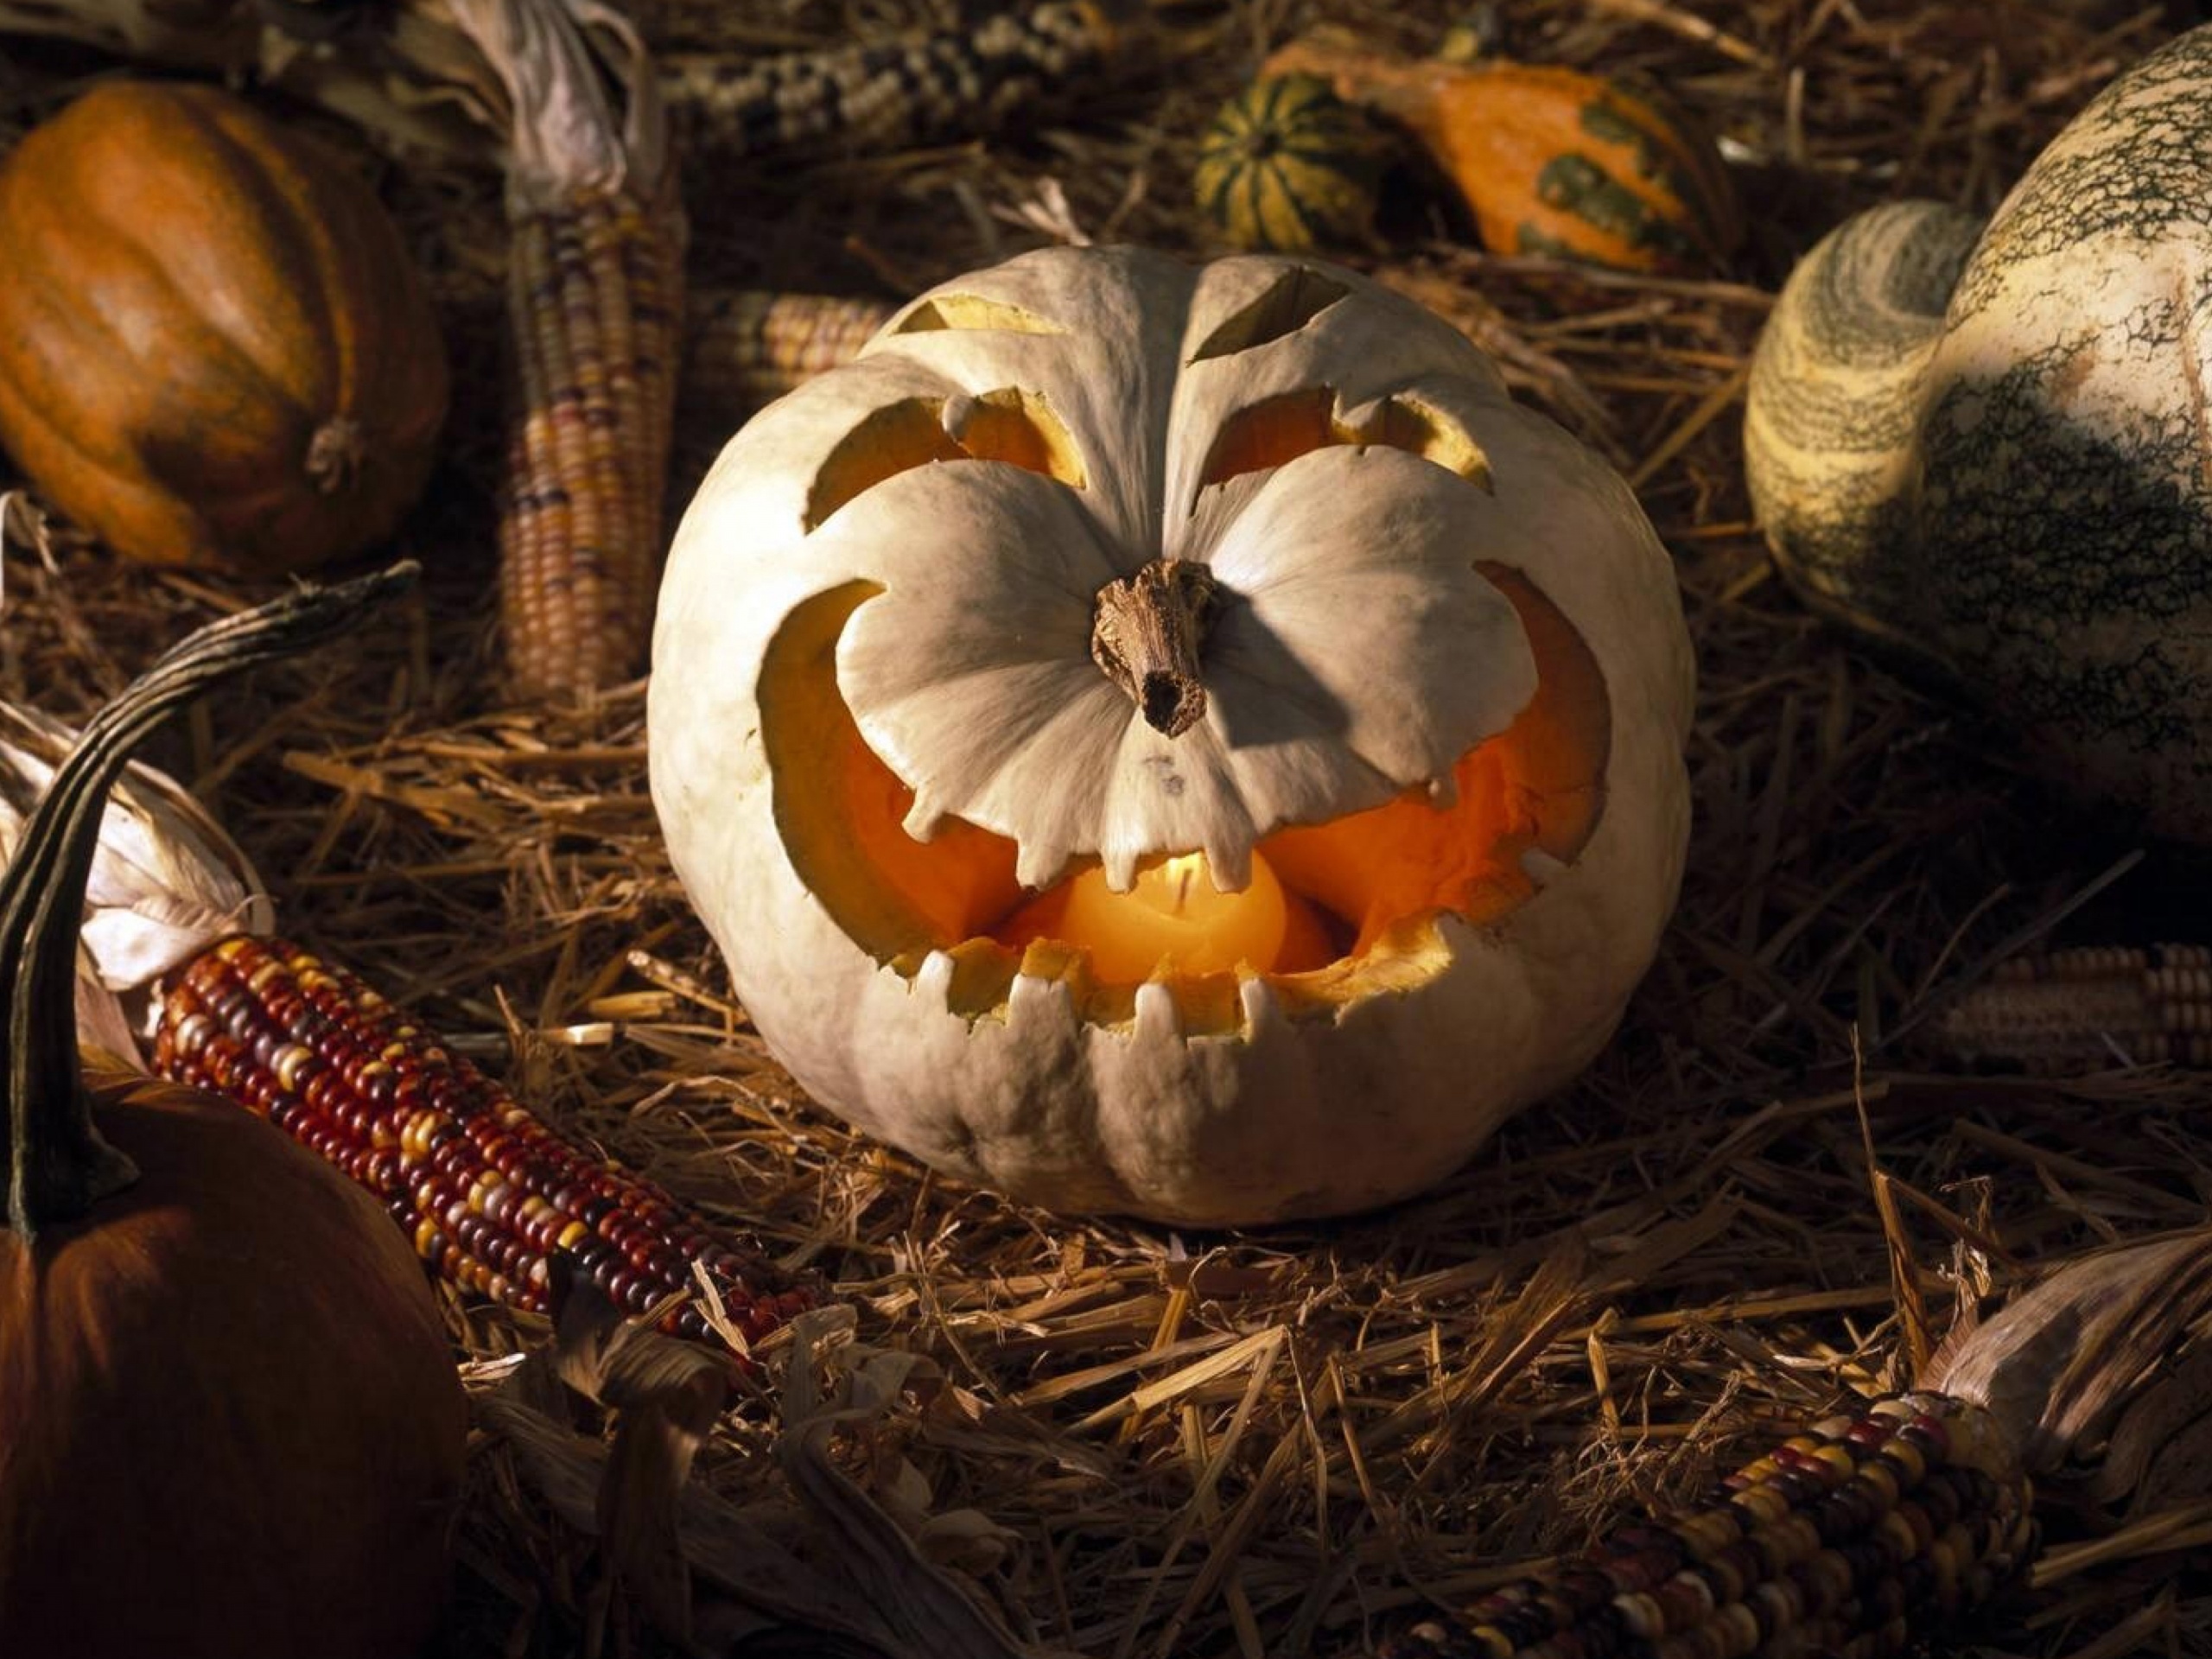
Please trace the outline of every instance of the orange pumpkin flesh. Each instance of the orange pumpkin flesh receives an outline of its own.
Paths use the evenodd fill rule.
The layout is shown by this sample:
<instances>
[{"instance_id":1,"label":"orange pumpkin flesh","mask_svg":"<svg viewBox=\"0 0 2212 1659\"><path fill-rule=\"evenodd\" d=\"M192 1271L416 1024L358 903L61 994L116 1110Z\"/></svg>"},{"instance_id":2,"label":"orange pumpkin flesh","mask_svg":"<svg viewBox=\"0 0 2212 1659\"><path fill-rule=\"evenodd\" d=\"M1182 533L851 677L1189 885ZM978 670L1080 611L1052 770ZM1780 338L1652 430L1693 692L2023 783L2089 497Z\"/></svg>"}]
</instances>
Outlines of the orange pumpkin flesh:
<instances>
[{"instance_id":1,"label":"orange pumpkin flesh","mask_svg":"<svg viewBox=\"0 0 2212 1659\"><path fill-rule=\"evenodd\" d=\"M1522 574L1489 567L1484 572L1514 604L1538 657L1538 693L1508 729L1472 749L1456 767L1457 800L1440 806L1421 791L1323 824L1285 828L1261 840L1256 849L1282 883L1291 912L1291 935L1269 982L1289 1007L1322 1011L1389 985L1417 985L1444 960L1433 944L1433 920L1446 911L1477 923L1504 915L1535 893L1521 858L1531 852L1570 864L1595 830L1611 733L1602 671L1566 619ZM1020 886L1012 841L956 819L924 843L903 829L913 793L868 746L835 683L834 650L847 619L874 590L857 582L800 607L771 649L763 682L791 715L764 728L784 837L809 888L856 943L911 976L931 950L945 950L957 963L951 1006L974 1015L1001 1007L1017 972L1069 979L1090 1019L1108 1025L1133 1018L1135 983L1100 983L1076 949L1052 937L1049 920L1077 871L1039 896ZM1232 973L1170 979L1186 1031L1234 1030L1242 1018Z\"/></svg>"},{"instance_id":2,"label":"orange pumpkin flesh","mask_svg":"<svg viewBox=\"0 0 2212 1659\"><path fill-rule=\"evenodd\" d=\"M421 491L446 410L448 373L435 315L397 230L372 192L339 161L213 86L120 80L104 83L24 137L0 169L0 245L8 248L8 280L0 285L0 442L52 504L134 559L274 574L343 556L389 536Z\"/></svg>"},{"instance_id":3,"label":"orange pumpkin flesh","mask_svg":"<svg viewBox=\"0 0 2212 1659\"><path fill-rule=\"evenodd\" d=\"M429 1635L445 1590L447 1533L461 1481L467 1412L435 1303L409 1244L368 1195L305 1149L226 1101L130 1074L99 1055L86 1077L74 1036L75 931L106 791L137 738L208 683L349 626L365 597L398 585L388 575L334 589L305 589L205 630L167 657L93 722L26 824L0 888L0 967L9 1014L0 1036L8 1133L0 1147L0 1652L13 1659L232 1659L243 1655L403 1659Z\"/></svg>"},{"instance_id":4,"label":"orange pumpkin flesh","mask_svg":"<svg viewBox=\"0 0 2212 1659\"><path fill-rule=\"evenodd\" d=\"M419 1649L435 1622L446 1585L446 1539L460 1485L467 1415L436 1309L406 1241L372 1201L334 1171L232 1103L113 1070L91 1079L100 1132L138 1166L140 1179L76 1222L42 1229L34 1243L0 1235L0 1652L19 1659L234 1659L245 1655L397 1659Z\"/></svg>"}]
</instances>

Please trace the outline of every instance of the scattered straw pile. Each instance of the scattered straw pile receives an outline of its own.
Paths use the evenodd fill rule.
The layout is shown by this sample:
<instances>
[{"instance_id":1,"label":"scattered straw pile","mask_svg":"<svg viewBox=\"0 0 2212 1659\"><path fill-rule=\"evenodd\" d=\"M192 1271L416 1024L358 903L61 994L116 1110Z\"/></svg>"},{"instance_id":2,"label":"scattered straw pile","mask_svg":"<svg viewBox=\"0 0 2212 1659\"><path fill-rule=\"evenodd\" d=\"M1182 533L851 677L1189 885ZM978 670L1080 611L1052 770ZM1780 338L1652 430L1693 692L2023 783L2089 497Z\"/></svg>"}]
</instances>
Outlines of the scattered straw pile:
<instances>
[{"instance_id":1,"label":"scattered straw pile","mask_svg":"<svg viewBox=\"0 0 2212 1659\"><path fill-rule=\"evenodd\" d=\"M1592 276L1428 239L1372 266L1502 350L1524 394L1617 459L1677 556L1702 664L1695 842L1680 918L1619 1038L1589 1076L1425 1200L1345 1225L1211 1237L1030 1212L939 1182L811 1107L753 1038L668 870L646 798L638 691L582 721L486 703L500 245L495 181L389 164L383 181L416 238L449 320L461 397L449 460L406 539L432 575L400 624L365 634L346 660L264 680L208 709L161 759L204 791L262 863L289 928L499 1062L544 1109L836 1280L866 1342L923 1354L940 1378L847 1447L851 1470L887 1485L910 1463L933 1511L980 1510L960 1555L1017 1631L1100 1657L1357 1652L1382 1618L1580 1540L1630 1503L1690 1491L1766 1425L1897 1377L1955 1303L2101 1240L2201 1221L2212 1185L2203 1083L2182 1073L2122 1071L2060 1085L1941 1076L1907 1027L2012 938L2044 923L2130 849L2124 825L2065 810L2009 770L1997 745L1816 629L1777 580L1748 520L1736 446L1746 352L1788 262L1841 212L1910 192L1987 207L2094 87L2171 31L2155 7L1912 0L1542 0L1501 8L1515 55L1653 73L1725 136L1758 230L1731 283ZM805 170L718 168L694 179L695 280L894 295L1057 235L1207 248L1185 199L1192 132L1266 47L1320 16L1421 48L1452 19L1448 4L1232 0L1160 11L1179 43L1067 126ZM488 1444L462 1527L462 1596L445 1650L454 1656L670 1651ZM243 593L60 548L52 564L10 552L0 693L81 712L167 640ZM1999 1649L2053 1656L2212 1650L2212 1593L2181 1570L2212 1541L2212 1505L2052 1555ZM659 44L747 53L887 32L925 15L908 0L664 0L638 9ZM2060 925L2064 939L2212 938L2196 870L2157 853ZM769 1492L772 1398L725 1420L698 1477L742 1500ZM0 71L0 134L60 101L86 60L29 52ZM505 1318L455 1306L453 1327L487 1381L524 1338ZM678 501L725 435L691 419L682 430ZM1896 1235L1879 1219L1869 1149L1895 1194Z\"/></svg>"}]
</instances>

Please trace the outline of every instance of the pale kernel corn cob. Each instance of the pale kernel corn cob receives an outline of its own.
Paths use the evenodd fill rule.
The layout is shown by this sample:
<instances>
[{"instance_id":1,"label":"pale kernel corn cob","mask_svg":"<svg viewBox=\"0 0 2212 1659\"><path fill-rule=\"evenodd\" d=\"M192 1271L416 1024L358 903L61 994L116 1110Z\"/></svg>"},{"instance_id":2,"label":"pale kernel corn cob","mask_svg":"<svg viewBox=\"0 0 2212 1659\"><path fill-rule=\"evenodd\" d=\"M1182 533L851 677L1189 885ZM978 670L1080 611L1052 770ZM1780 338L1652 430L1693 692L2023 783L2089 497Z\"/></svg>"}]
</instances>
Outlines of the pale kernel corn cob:
<instances>
[{"instance_id":1,"label":"pale kernel corn cob","mask_svg":"<svg viewBox=\"0 0 2212 1659\"><path fill-rule=\"evenodd\" d=\"M2145 948L2089 946L2012 959L1998 968L1989 982L1966 994L1942 1015L1937 1027L1944 1047L1962 1059L2018 1064L2031 1070L2069 1069L2103 1063L2176 1062L2190 1066L2212 1066L2212 949L2171 944Z\"/></svg>"},{"instance_id":2,"label":"pale kernel corn cob","mask_svg":"<svg viewBox=\"0 0 2212 1659\"><path fill-rule=\"evenodd\" d=\"M508 305L519 381L499 510L501 612L510 677L523 696L585 693L617 683L639 671L652 624L682 313L682 226L673 213L612 189L513 215Z\"/></svg>"},{"instance_id":3,"label":"pale kernel corn cob","mask_svg":"<svg viewBox=\"0 0 2212 1659\"><path fill-rule=\"evenodd\" d=\"M812 1302L789 1275L701 1221L658 1186L563 1140L464 1058L454 1055L356 977L280 940L233 937L204 952L178 976L162 1000L153 1065L162 1076L238 1101L332 1163L382 1201L429 1268L451 1284L506 1306L547 1313L555 1257L563 1255L626 1313L641 1314L674 1293L697 1291L694 1273L702 1269L717 1291L729 1322L750 1341ZM713 1331L695 1299L665 1319L672 1333L707 1340Z\"/></svg>"},{"instance_id":4,"label":"pale kernel corn cob","mask_svg":"<svg viewBox=\"0 0 2212 1659\"><path fill-rule=\"evenodd\" d=\"M1107 0L1046 0L1020 12L1001 12L970 28L933 32L890 42L754 59L671 53L661 59L660 92L681 134L696 148L754 159L801 159L870 153L993 131L1014 111L1036 101L1056 86L1106 66L1125 41L1124 17L1138 8Z\"/></svg>"},{"instance_id":5,"label":"pale kernel corn cob","mask_svg":"<svg viewBox=\"0 0 2212 1659\"><path fill-rule=\"evenodd\" d=\"M1826 1421L1722 1481L1703 1507L1680 1517L1621 1528L1596 1547L1482 1598L1457 1618L1431 1618L1382 1644L1383 1659L1727 1659L1817 1654L1844 1659L1885 1659L1923 1640L1936 1621L1984 1605L2024 1569L2037 1544L2029 1486L1987 1412L1941 1395L1916 1394L1877 1402L1858 1414Z\"/></svg>"},{"instance_id":6,"label":"pale kernel corn cob","mask_svg":"<svg viewBox=\"0 0 2212 1659\"><path fill-rule=\"evenodd\" d=\"M687 406L710 409L727 418L741 418L820 373L849 361L898 308L887 302L809 294L751 290L726 290L698 296L693 308L683 382Z\"/></svg>"}]
</instances>

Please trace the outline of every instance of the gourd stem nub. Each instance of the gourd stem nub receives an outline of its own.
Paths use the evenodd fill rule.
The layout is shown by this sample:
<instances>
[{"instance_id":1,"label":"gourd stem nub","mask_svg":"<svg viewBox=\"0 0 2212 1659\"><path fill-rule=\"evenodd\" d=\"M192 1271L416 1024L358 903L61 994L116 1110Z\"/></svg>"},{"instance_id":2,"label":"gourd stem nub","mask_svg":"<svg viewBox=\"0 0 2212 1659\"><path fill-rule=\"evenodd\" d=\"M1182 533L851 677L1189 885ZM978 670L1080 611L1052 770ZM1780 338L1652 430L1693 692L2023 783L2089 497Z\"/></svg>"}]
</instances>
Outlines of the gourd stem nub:
<instances>
[{"instance_id":1,"label":"gourd stem nub","mask_svg":"<svg viewBox=\"0 0 2212 1659\"><path fill-rule=\"evenodd\" d=\"M411 586L417 567L405 561L383 572L340 584L303 587L257 608L211 624L174 647L90 721L26 823L14 855L0 879L0 992L7 998L0 1070L5 1079L8 1135L0 1165L5 1177L8 1226L27 1238L45 1223L67 1219L137 1178L130 1160L101 1138L92 1122L77 1048L74 1001L79 929L108 791L136 746L171 713L212 685L263 662L299 651L346 629L363 609Z\"/></svg>"},{"instance_id":2,"label":"gourd stem nub","mask_svg":"<svg viewBox=\"0 0 2212 1659\"><path fill-rule=\"evenodd\" d=\"M1190 561L1162 558L1148 563L1129 577L1109 584L1096 594L1091 645L1094 661L1133 699L1147 724L1171 738L1178 736L1203 717L1207 697L1198 666L1205 627L1217 600L1217 583L1208 566Z\"/></svg>"}]
</instances>

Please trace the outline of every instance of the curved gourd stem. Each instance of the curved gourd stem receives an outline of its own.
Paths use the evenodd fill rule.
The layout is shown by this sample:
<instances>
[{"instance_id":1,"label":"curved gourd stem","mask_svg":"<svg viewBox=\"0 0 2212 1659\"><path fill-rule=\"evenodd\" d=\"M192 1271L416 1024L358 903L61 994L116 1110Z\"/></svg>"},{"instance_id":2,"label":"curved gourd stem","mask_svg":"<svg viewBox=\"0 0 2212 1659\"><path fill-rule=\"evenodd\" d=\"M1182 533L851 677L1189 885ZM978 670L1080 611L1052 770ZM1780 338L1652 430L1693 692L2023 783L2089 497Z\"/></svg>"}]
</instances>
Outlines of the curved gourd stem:
<instances>
[{"instance_id":1,"label":"curved gourd stem","mask_svg":"<svg viewBox=\"0 0 2212 1659\"><path fill-rule=\"evenodd\" d=\"M79 926L107 793L137 745L172 712L210 687L261 663L301 651L350 626L363 610L411 586L417 567L404 562L380 573L337 585L304 587L259 607L211 624L172 649L90 721L25 824L15 857L0 878L0 985L7 995L4 1065L9 1131L5 1156L8 1226L27 1238L44 1224L69 1218L137 1178L130 1160L98 1135L83 1083L75 1031L74 985Z\"/></svg>"},{"instance_id":2,"label":"curved gourd stem","mask_svg":"<svg viewBox=\"0 0 2212 1659\"><path fill-rule=\"evenodd\" d=\"M1914 581L1910 495L1917 480L1918 413L1923 373L1943 337L1947 303L1981 233L1983 219L1946 204L1916 200L1872 209L1849 220L1818 244L1793 271L1768 320L1753 358L1745 423L1745 471L1752 503L1785 573L1810 601L1865 631L1891 634L1867 613L1910 614L1893 605L1867 602L1870 586L1908 592Z\"/></svg>"}]
</instances>

